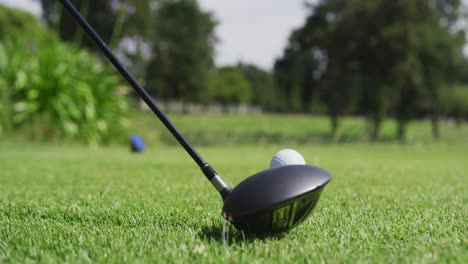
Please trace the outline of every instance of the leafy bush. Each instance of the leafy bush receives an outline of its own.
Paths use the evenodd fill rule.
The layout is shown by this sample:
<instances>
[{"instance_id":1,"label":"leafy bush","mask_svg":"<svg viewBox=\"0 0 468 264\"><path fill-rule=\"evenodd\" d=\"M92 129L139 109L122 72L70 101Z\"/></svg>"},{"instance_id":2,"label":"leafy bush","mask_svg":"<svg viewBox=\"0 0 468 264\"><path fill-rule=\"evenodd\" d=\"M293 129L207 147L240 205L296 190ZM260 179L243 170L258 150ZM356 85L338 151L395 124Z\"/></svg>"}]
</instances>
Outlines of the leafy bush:
<instances>
[{"instance_id":1,"label":"leafy bush","mask_svg":"<svg viewBox=\"0 0 468 264\"><path fill-rule=\"evenodd\" d=\"M0 102L0 131L10 131L14 128L23 128L33 139L76 140L83 140L89 144L106 143L121 132L123 127L128 123L125 118L125 114L128 104L126 95L127 88L121 85L119 76L92 54L73 46L61 43L55 38L47 37L47 41L42 40L28 41L24 38L12 36L3 36L0 40Z\"/></svg>"},{"instance_id":2,"label":"leafy bush","mask_svg":"<svg viewBox=\"0 0 468 264\"><path fill-rule=\"evenodd\" d=\"M120 85L119 77L112 73L99 61L90 54L82 50L60 43L51 43L46 47L40 47L36 53L21 46L11 44L0 47L0 67L5 74L3 79L0 83L2 94L2 103L4 110L3 121L5 128L23 126L27 124L32 124L33 137L39 139L81 139L90 144L110 141L114 132L119 131L126 122L123 116L128 106L125 94L127 90L125 86Z\"/></svg>"},{"instance_id":3,"label":"leafy bush","mask_svg":"<svg viewBox=\"0 0 468 264\"><path fill-rule=\"evenodd\" d=\"M42 41L47 41L56 39L56 36L39 22L35 17L28 13L19 10L6 7L0 4L0 40L9 39L20 39L24 41L31 41L35 42Z\"/></svg>"}]
</instances>

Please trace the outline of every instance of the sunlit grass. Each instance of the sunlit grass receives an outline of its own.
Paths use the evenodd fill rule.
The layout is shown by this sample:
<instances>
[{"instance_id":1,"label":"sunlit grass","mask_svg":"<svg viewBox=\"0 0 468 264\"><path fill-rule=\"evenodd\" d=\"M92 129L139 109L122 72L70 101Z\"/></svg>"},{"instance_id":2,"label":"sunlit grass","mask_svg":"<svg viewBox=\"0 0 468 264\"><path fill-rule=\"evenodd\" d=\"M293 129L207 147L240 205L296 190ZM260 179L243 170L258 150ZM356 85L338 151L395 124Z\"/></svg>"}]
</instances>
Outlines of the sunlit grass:
<instances>
[{"instance_id":1,"label":"sunlit grass","mask_svg":"<svg viewBox=\"0 0 468 264\"><path fill-rule=\"evenodd\" d=\"M173 122L190 142L198 146L220 145L231 146L258 144L277 144L294 146L299 145L346 143L369 143L369 133L368 124L363 117L344 117L340 122L338 133L333 137L331 136L329 119L325 116L278 114L209 114L205 113L184 115L169 113L169 116ZM161 144L177 145L176 141L159 120L151 113L131 110L128 114L129 126L111 137L108 145L126 145L131 134L138 133L150 144L156 145ZM436 142L432 136L431 122L427 120L413 120L408 124L405 143L410 145L429 144ZM441 137L438 143L451 144L468 144L468 122L458 126L452 121L443 119L440 123L440 131ZM32 136L37 129L32 123L12 132L0 135L0 142L12 142L37 141L36 137ZM377 143L393 144L399 142L396 137L397 125L394 120L388 119L382 125ZM83 144L75 139L65 139L66 144ZM57 143L65 140L56 138Z\"/></svg>"},{"instance_id":2,"label":"sunlit grass","mask_svg":"<svg viewBox=\"0 0 468 264\"><path fill-rule=\"evenodd\" d=\"M333 138L330 133L330 120L325 116L297 115L279 115L267 114L245 115L207 114L193 114L189 115L169 114L178 128L195 144L204 145L222 144L227 145L250 144L306 144L329 143L369 143L369 133L368 124L364 118L358 117L346 117L341 119L338 134ZM131 130L142 134L151 142L177 143L152 113L132 113L133 126ZM407 125L406 144L422 144L433 143L431 122L427 120L413 120ZM441 137L440 142L452 144L468 144L468 123L457 126L451 121L442 119L440 123ZM378 142L385 143L393 143L398 142L396 135L397 125L394 120L388 119L382 125Z\"/></svg>"},{"instance_id":3,"label":"sunlit grass","mask_svg":"<svg viewBox=\"0 0 468 264\"><path fill-rule=\"evenodd\" d=\"M221 239L222 221L220 214L222 203L220 197L181 148L152 145L147 153L135 155L120 147L91 149L82 147L66 147L47 144L37 145L1 143L0 150L0 262L23 262L27 260L55 262L116 262L142 260L148 262L197 262L201 263L240 262L302 263L307 262L406 262L410 263L451 262L465 263L468 258L467 193L468 145L431 144L402 146L388 144L366 145L318 145L296 146L308 163L317 165L330 171L334 178L327 187L317 208L307 221L283 236L263 239L244 237L230 226L228 246ZM267 167L271 157L278 149L290 146L258 145L202 147L199 151L233 186L249 175Z\"/></svg>"}]
</instances>

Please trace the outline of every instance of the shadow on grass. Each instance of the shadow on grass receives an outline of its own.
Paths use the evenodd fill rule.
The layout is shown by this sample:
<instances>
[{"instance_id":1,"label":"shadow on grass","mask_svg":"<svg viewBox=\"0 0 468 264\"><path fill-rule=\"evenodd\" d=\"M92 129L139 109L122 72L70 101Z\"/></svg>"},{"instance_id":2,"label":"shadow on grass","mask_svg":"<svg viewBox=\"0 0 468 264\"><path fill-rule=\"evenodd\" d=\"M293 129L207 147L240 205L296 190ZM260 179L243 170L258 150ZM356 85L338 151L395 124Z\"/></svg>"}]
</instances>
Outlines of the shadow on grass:
<instances>
[{"instance_id":1,"label":"shadow on grass","mask_svg":"<svg viewBox=\"0 0 468 264\"><path fill-rule=\"evenodd\" d=\"M246 243L252 243L256 241L271 240L278 240L285 236L284 234L262 235L247 234L241 231L236 230L231 224L226 223L225 230L223 230L223 226L214 225L210 226L203 226L197 236L204 240L215 241L222 244L226 243L228 245Z\"/></svg>"}]
</instances>

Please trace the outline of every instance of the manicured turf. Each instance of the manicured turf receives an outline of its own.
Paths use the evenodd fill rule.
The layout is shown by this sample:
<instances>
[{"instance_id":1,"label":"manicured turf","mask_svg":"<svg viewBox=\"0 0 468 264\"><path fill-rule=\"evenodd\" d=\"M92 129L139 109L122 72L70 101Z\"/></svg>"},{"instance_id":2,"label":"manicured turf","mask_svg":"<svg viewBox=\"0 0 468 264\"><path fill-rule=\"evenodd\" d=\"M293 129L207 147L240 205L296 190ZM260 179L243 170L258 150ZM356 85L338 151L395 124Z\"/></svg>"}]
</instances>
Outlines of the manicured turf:
<instances>
[{"instance_id":1,"label":"manicured turf","mask_svg":"<svg viewBox=\"0 0 468 264\"><path fill-rule=\"evenodd\" d=\"M66 147L54 145L15 145L3 142L0 146L0 262L23 262L29 260L45 262L118 262L127 261L205 263L238 262L250 263L361 262L417 263L468 262L468 198L467 185L468 163L468 145L462 144L360 145L314 145L294 147L304 155L307 162L327 169L335 176L326 189L318 206L307 221L283 236L263 239L246 237L229 227L229 239L226 246L221 237L223 222L220 215L221 199L184 152L178 147L151 146L148 152L136 155L123 148L104 148ZM204 147L199 150L225 178L233 186L249 175L267 167L270 157L283 146L223 146Z\"/></svg>"},{"instance_id":2,"label":"manicured turf","mask_svg":"<svg viewBox=\"0 0 468 264\"><path fill-rule=\"evenodd\" d=\"M333 139L330 135L330 119L324 116L290 115L264 115L260 114L254 115L238 115L194 114L190 115L170 114L171 118L177 126L194 144L203 145L215 145L219 144L230 145L237 145L241 144L248 145L261 143L265 144L283 144L287 145L296 144L339 143L367 143L369 139L368 124L364 118L358 117L347 117L340 120L339 132ZM154 142L177 143L152 113L134 113L131 118L133 125L131 130L143 134L145 138ZM408 144L425 144L433 142L431 124L429 120L416 120L410 122L407 127L406 140ZM441 142L452 144L457 143L468 144L468 126L467 122L458 127L451 120L440 120ZM396 143L397 123L393 120L386 120L382 125L378 142L383 143Z\"/></svg>"}]
</instances>

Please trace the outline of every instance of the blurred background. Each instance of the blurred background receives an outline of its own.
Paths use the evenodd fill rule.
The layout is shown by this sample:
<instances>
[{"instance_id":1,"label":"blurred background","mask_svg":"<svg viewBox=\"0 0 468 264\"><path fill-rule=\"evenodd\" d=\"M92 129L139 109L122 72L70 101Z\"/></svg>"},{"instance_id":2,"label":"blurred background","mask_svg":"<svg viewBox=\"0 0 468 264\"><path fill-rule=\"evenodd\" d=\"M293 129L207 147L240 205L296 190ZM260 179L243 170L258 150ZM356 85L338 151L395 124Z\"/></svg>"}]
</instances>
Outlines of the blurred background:
<instances>
[{"instance_id":1,"label":"blurred background","mask_svg":"<svg viewBox=\"0 0 468 264\"><path fill-rule=\"evenodd\" d=\"M468 143L468 91L467 6L464 0L393 0L244 1L186 0L112 0L92 1L72 1L128 68L194 144L288 143L293 144L340 142L429 142L441 140ZM125 144L132 133L139 133L150 143L174 144L173 140L70 17L55 0L0 0L0 141L18 141L63 142L92 145Z\"/></svg>"}]
</instances>

